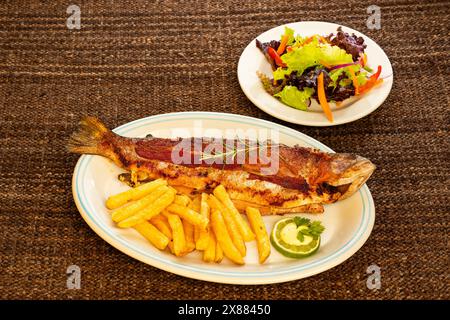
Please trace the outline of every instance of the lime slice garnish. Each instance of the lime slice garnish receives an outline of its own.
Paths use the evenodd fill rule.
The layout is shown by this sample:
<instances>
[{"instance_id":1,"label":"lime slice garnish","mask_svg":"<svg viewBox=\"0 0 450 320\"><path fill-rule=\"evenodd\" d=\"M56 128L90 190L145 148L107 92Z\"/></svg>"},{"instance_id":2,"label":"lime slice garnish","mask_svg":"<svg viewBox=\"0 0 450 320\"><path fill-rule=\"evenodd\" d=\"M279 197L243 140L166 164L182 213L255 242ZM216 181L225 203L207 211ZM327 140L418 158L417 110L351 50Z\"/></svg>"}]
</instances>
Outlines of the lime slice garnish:
<instances>
[{"instance_id":1,"label":"lime slice garnish","mask_svg":"<svg viewBox=\"0 0 450 320\"><path fill-rule=\"evenodd\" d=\"M271 242L275 249L285 256L292 258L303 258L309 256L318 250L320 243L320 236L314 238L311 236L306 235L300 240L297 235L303 229L309 228L305 225L297 226L293 218L286 218L278 221L273 228L271 235Z\"/></svg>"}]
</instances>

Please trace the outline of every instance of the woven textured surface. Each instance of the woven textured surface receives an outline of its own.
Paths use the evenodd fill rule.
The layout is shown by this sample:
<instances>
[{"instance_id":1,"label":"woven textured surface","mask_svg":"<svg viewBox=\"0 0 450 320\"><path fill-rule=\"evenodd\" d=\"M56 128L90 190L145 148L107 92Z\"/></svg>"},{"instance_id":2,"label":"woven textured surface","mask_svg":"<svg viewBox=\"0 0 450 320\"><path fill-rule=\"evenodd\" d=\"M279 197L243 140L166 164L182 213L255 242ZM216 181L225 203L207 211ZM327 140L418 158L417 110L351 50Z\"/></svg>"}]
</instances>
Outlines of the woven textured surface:
<instances>
[{"instance_id":1,"label":"woven textured surface","mask_svg":"<svg viewBox=\"0 0 450 320\"><path fill-rule=\"evenodd\" d=\"M162 299L295 299L386 298L401 299L450 298L449 281L449 129L449 29L450 9L447 1L376 1L382 11L381 30L367 30L366 23L368 3L357 0L344 0L335 3L307 1L120 1L115 4L105 1L76 1L81 8L81 30L68 30L65 25L68 1L3 1L0 8L0 298ZM190 110L230 112L262 118L289 126L315 138L337 151L361 154L376 163L378 168L368 184L375 200L377 216L373 233L362 249L341 265L314 277L279 285L251 286L222 285L193 280L170 274L139 262L119 252L96 235L81 218L72 199L71 188L72 171L78 157L65 152L65 143L81 116L87 114L100 116L111 128L151 114ZM365 118L347 125L329 128L311 128L284 123L264 113L250 103L240 89L236 75L237 61L244 47L258 34L280 24L302 20L332 21L360 30L375 40L387 53L394 68L395 80L390 96L378 110ZM382 288L374 291L366 288L366 268L373 263L380 265L382 273ZM66 290L66 268L72 264L80 265L82 272L82 289Z\"/></svg>"}]
</instances>

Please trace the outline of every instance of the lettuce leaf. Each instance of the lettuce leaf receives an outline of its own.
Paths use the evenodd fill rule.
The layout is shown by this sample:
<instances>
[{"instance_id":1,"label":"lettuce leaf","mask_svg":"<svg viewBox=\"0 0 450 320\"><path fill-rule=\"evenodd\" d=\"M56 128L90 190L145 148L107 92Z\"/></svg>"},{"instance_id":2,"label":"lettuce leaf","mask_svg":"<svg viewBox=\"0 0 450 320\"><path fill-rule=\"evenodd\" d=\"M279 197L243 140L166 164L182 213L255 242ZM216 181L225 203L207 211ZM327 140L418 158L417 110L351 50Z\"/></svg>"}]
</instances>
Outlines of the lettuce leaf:
<instances>
[{"instance_id":1,"label":"lettuce leaf","mask_svg":"<svg viewBox=\"0 0 450 320\"><path fill-rule=\"evenodd\" d=\"M340 87L341 86L342 87L346 87L352 84L352 80L348 78L345 78L343 79L339 82Z\"/></svg>"},{"instance_id":2,"label":"lettuce leaf","mask_svg":"<svg viewBox=\"0 0 450 320\"><path fill-rule=\"evenodd\" d=\"M295 39L294 34L294 30L290 28L286 27L285 26L285 31L283 35L281 36L280 41L286 34L289 38L288 39L287 45L292 45L294 43Z\"/></svg>"},{"instance_id":3,"label":"lettuce leaf","mask_svg":"<svg viewBox=\"0 0 450 320\"><path fill-rule=\"evenodd\" d=\"M354 66L349 66L341 69L344 69L349 79L352 79L351 73L349 71L351 68L355 74L357 80L359 85L360 86L364 85L367 81L367 73L363 71L361 71L361 69L360 65L352 65Z\"/></svg>"},{"instance_id":4,"label":"lettuce leaf","mask_svg":"<svg viewBox=\"0 0 450 320\"><path fill-rule=\"evenodd\" d=\"M321 60L322 61L328 65L332 65L330 66L348 63L352 63L353 61L352 55L347 53L346 51L336 46L326 45L321 47L321 51L322 55Z\"/></svg>"},{"instance_id":5,"label":"lettuce leaf","mask_svg":"<svg viewBox=\"0 0 450 320\"><path fill-rule=\"evenodd\" d=\"M367 73L364 71L362 71L360 66L358 65L352 65L354 66L349 66L344 68L340 68L329 72L329 75L332 81L329 86L333 86L334 88L336 87L338 83L337 82L338 78L345 72L345 74L346 78L341 79L339 83L340 86L347 86L351 84L352 82L352 77L350 71L349 73L350 68L354 72L359 85L360 86L364 85L367 81Z\"/></svg>"},{"instance_id":6,"label":"lettuce leaf","mask_svg":"<svg viewBox=\"0 0 450 320\"><path fill-rule=\"evenodd\" d=\"M298 72L298 74L302 74L307 68L323 64L330 65L334 65L347 63L351 63L353 62L351 54L347 54L346 51L336 46L324 45L319 45L318 39L314 39L311 42L297 49L287 53L281 56L282 61L286 64L288 70Z\"/></svg>"},{"instance_id":7,"label":"lettuce leaf","mask_svg":"<svg viewBox=\"0 0 450 320\"><path fill-rule=\"evenodd\" d=\"M359 86L363 86L367 81L366 73L365 72L361 72L358 74L356 74L356 76Z\"/></svg>"},{"instance_id":8,"label":"lettuce leaf","mask_svg":"<svg viewBox=\"0 0 450 320\"><path fill-rule=\"evenodd\" d=\"M273 96L280 98L282 102L288 105L297 109L303 110L307 110L308 105L308 101L314 92L315 90L311 88L305 88L301 92L297 87L288 85L284 87L282 91Z\"/></svg>"},{"instance_id":9,"label":"lettuce leaf","mask_svg":"<svg viewBox=\"0 0 450 320\"><path fill-rule=\"evenodd\" d=\"M278 69L273 72L273 78L276 80L280 80L284 79L287 75L291 74L292 70L288 68L283 68L279 67Z\"/></svg>"},{"instance_id":10,"label":"lettuce leaf","mask_svg":"<svg viewBox=\"0 0 450 320\"><path fill-rule=\"evenodd\" d=\"M320 64L321 51L320 47L318 47L316 43L312 42L311 43L292 51L285 54L281 56L282 61L284 62L291 71L297 71L301 75L304 71L304 70L310 67Z\"/></svg>"},{"instance_id":11,"label":"lettuce leaf","mask_svg":"<svg viewBox=\"0 0 450 320\"><path fill-rule=\"evenodd\" d=\"M303 43L310 37L305 37L298 35L295 38L295 42L294 46L299 46L303 45Z\"/></svg>"},{"instance_id":12,"label":"lettuce leaf","mask_svg":"<svg viewBox=\"0 0 450 320\"><path fill-rule=\"evenodd\" d=\"M333 71L329 72L329 75L333 83L336 83L338 78L339 78L344 71L344 68L338 68L340 69L332 70Z\"/></svg>"}]
</instances>

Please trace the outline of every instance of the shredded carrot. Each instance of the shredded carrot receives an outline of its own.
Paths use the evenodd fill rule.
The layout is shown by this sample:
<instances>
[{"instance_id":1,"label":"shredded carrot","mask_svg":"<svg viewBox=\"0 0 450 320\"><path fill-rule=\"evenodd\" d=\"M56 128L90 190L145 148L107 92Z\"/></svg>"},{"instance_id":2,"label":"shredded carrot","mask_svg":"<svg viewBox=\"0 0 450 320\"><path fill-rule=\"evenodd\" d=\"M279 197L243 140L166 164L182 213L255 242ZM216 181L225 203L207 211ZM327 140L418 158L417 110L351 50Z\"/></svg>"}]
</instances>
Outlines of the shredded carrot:
<instances>
[{"instance_id":1,"label":"shredded carrot","mask_svg":"<svg viewBox=\"0 0 450 320\"><path fill-rule=\"evenodd\" d=\"M328 42L324 37L319 35L319 39L323 42L321 43L328 43Z\"/></svg>"},{"instance_id":2,"label":"shredded carrot","mask_svg":"<svg viewBox=\"0 0 450 320\"><path fill-rule=\"evenodd\" d=\"M360 92L362 95L362 93L366 93L383 82L383 79L377 79L374 83L369 86L363 88Z\"/></svg>"},{"instance_id":3,"label":"shredded carrot","mask_svg":"<svg viewBox=\"0 0 450 320\"><path fill-rule=\"evenodd\" d=\"M324 76L323 72L321 72L317 79L317 90L319 102L327 118L330 122L333 122L333 116L330 108L326 98L324 84Z\"/></svg>"},{"instance_id":4,"label":"shredded carrot","mask_svg":"<svg viewBox=\"0 0 450 320\"><path fill-rule=\"evenodd\" d=\"M375 86L375 85L381 83L376 80L381 80L383 79L379 79L380 73L381 75L382 67L380 66L378 66L377 72L371 76L363 86L359 88L359 93L363 93L368 91Z\"/></svg>"},{"instance_id":5,"label":"shredded carrot","mask_svg":"<svg viewBox=\"0 0 450 320\"><path fill-rule=\"evenodd\" d=\"M322 61L320 61L320 65L321 63L325 68L330 69L331 69L331 66Z\"/></svg>"},{"instance_id":6,"label":"shredded carrot","mask_svg":"<svg viewBox=\"0 0 450 320\"><path fill-rule=\"evenodd\" d=\"M308 37L303 44L305 45L309 43L313 40L316 35L314 35L309 37Z\"/></svg>"},{"instance_id":7,"label":"shredded carrot","mask_svg":"<svg viewBox=\"0 0 450 320\"><path fill-rule=\"evenodd\" d=\"M350 67L349 70L348 68L350 74L351 74L353 85L355 89L355 95L358 95L359 93L359 85L358 81L354 72Z\"/></svg>"},{"instance_id":8,"label":"shredded carrot","mask_svg":"<svg viewBox=\"0 0 450 320\"><path fill-rule=\"evenodd\" d=\"M289 52L293 51L293 50L292 46L287 46L286 51Z\"/></svg>"},{"instance_id":9,"label":"shredded carrot","mask_svg":"<svg viewBox=\"0 0 450 320\"><path fill-rule=\"evenodd\" d=\"M282 38L281 42L277 50L278 55L282 55L284 52L286 48L287 43L289 39L289 37L288 35L284 35Z\"/></svg>"}]
</instances>

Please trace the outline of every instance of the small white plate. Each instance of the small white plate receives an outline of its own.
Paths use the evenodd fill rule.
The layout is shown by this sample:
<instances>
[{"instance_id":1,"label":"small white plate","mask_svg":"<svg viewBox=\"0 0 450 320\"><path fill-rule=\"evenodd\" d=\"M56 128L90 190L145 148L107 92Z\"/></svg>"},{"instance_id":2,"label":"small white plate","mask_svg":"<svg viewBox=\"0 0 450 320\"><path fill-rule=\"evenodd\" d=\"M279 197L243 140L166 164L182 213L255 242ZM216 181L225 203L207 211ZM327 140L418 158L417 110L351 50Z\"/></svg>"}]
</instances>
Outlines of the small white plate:
<instances>
[{"instance_id":1,"label":"small white plate","mask_svg":"<svg viewBox=\"0 0 450 320\"><path fill-rule=\"evenodd\" d=\"M375 210L372 197L366 185L350 198L325 207L325 214L301 214L314 220L320 220L326 228L322 236L322 242L318 252L307 258L299 260L287 258L281 255L273 248L270 256L264 265L259 264L255 241L247 243L247 254L244 266L238 266L225 259L219 264L210 264L202 261L200 253L194 252L184 257L176 257L165 251L158 251L133 229L122 229L115 226L105 205L107 197L129 188L117 180L117 175L123 171L110 161L100 156L82 155L76 165L73 176L73 194L77 208L90 227L103 239L122 252L145 263L166 271L191 278L222 283L243 284L262 284L275 283L304 278L327 270L341 263L350 257L365 243L371 232L375 217ZM177 128L186 135L198 136L193 128L213 129L217 133L228 129L253 130L263 129L268 130L274 129L278 131L280 142L289 145L297 144L332 152L332 150L319 142L297 131L268 121L232 114L204 112L185 112L158 115L145 118L122 125L114 130L118 134L130 137L144 137L149 133L159 137L172 137L173 129ZM269 232L280 216L264 216L264 221Z\"/></svg>"},{"instance_id":2,"label":"small white plate","mask_svg":"<svg viewBox=\"0 0 450 320\"><path fill-rule=\"evenodd\" d=\"M250 101L262 110L275 117L288 122L310 126L330 126L342 124L357 120L369 114L378 108L385 100L389 94L393 81L393 72L391 64L385 52L371 39L356 30L343 26L343 31L348 33L363 37L367 47L365 51L368 57L368 65L375 70L379 64L383 67L380 77L386 77L381 85L360 96L347 99L339 108L333 104L329 104L333 112L334 119L332 123L327 120L319 104L313 98L308 111L303 111L287 106L265 91L256 73L260 71L271 77L272 69L263 54L256 46L256 39L262 42L273 40L279 40L286 26L294 30L296 35L309 36L316 34L326 36L331 33L335 33L340 25L332 23L315 21L308 21L288 24L276 27L261 34L246 47L241 55L238 65L238 80L243 91Z\"/></svg>"}]
</instances>

